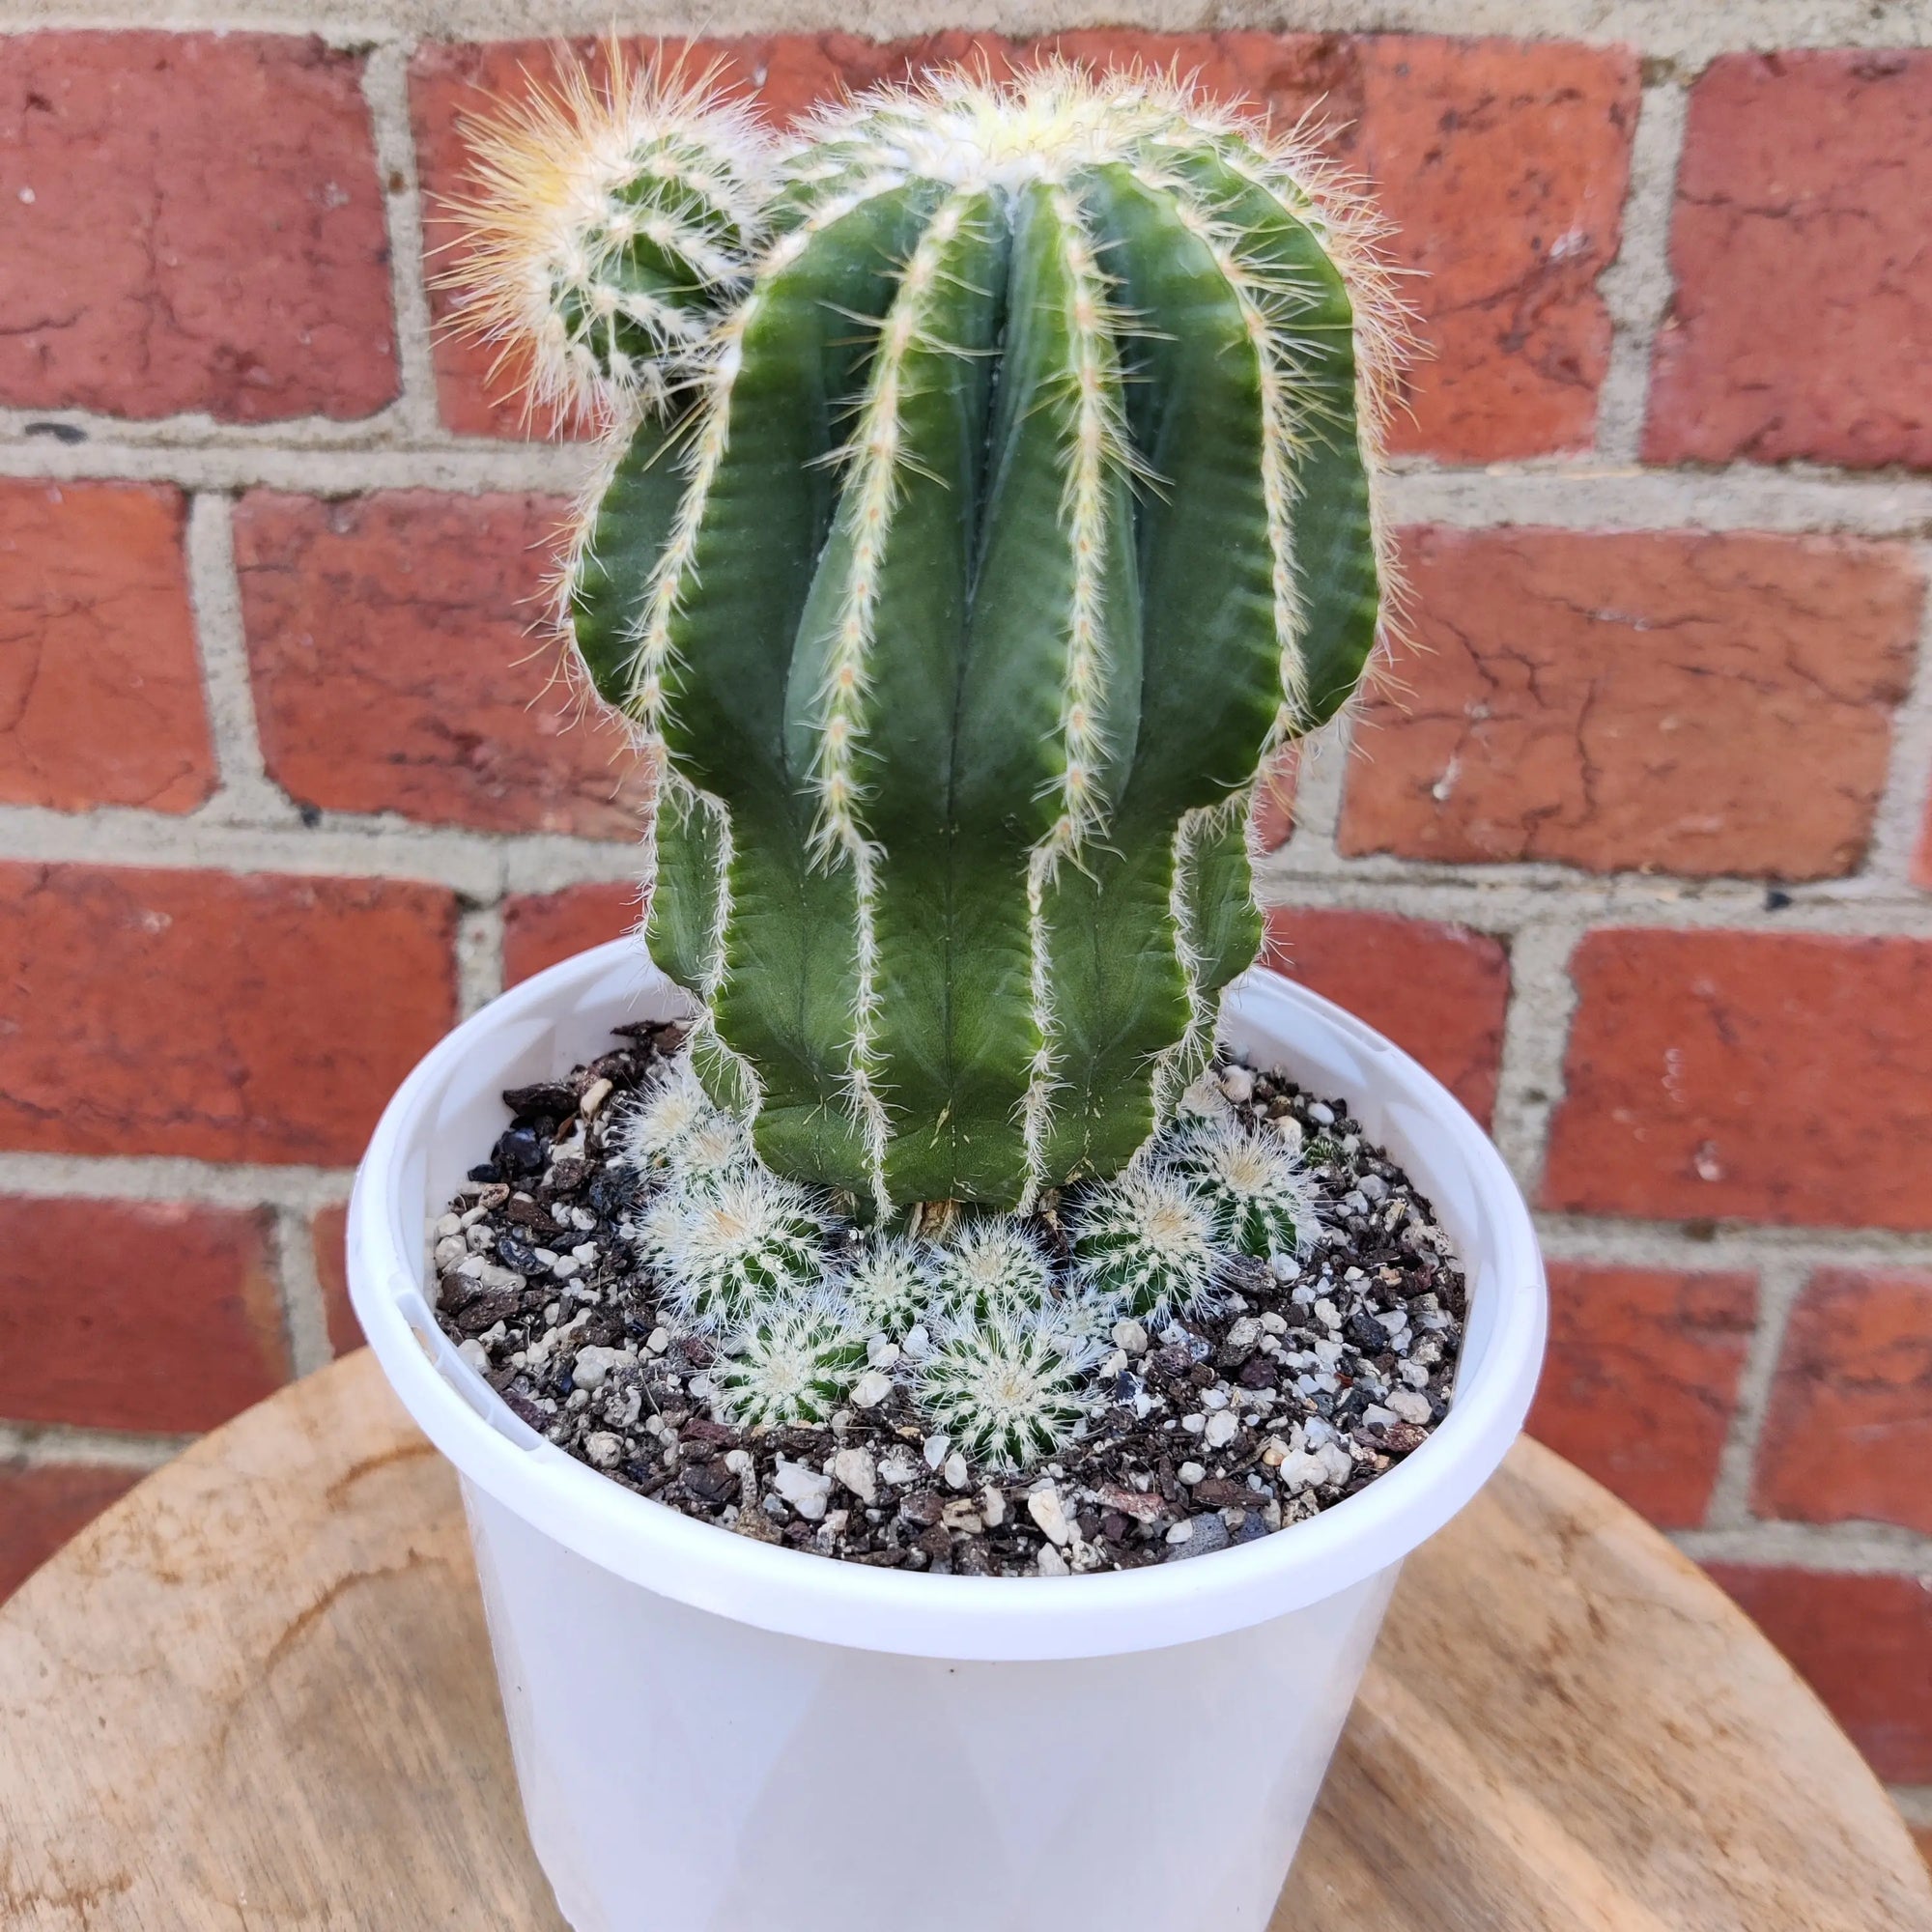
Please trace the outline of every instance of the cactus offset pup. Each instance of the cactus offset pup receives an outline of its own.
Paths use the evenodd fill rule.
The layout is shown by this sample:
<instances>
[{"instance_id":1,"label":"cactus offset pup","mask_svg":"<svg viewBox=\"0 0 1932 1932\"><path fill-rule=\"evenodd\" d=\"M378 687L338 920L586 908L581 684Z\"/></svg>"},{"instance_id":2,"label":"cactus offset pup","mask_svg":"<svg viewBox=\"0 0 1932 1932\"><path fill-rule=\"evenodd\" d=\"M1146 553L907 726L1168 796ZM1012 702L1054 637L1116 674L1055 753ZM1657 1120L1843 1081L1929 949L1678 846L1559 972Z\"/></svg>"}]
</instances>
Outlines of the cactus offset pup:
<instances>
[{"instance_id":1,"label":"cactus offset pup","mask_svg":"<svg viewBox=\"0 0 1932 1932\"><path fill-rule=\"evenodd\" d=\"M647 936L654 959L699 1003L694 1063L714 1102L750 1122L757 1156L777 1174L853 1196L867 1215L946 1202L1029 1209L1049 1190L1125 1168L1207 1061L1221 990L1258 949L1244 815L1259 761L1342 706L1374 651L1388 583L1371 485L1402 322L1363 211L1306 152L1145 72L1098 80L1055 65L1000 85L955 73L861 96L777 140L702 90L620 67L609 87L571 82L485 132L469 287L472 327L524 351L541 395L584 405L610 426L610 459L575 531L559 604L583 668L658 761Z\"/></svg>"}]
</instances>

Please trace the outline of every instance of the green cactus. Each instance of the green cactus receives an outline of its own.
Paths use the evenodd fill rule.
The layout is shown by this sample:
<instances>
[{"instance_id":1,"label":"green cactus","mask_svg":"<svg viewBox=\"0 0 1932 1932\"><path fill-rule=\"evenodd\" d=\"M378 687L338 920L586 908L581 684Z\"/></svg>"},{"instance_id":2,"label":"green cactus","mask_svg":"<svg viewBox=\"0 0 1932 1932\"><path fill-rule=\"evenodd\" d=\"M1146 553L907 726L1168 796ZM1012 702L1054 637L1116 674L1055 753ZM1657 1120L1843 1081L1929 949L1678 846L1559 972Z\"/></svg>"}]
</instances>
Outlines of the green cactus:
<instances>
[{"instance_id":1,"label":"green cactus","mask_svg":"<svg viewBox=\"0 0 1932 1932\"><path fill-rule=\"evenodd\" d=\"M694 1058L712 1098L751 1122L757 1153L779 1174L850 1193L873 1212L949 1201L1029 1208L1042 1190L1122 1169L1206 1061L1221 990L1258 948L1243 815L1259 760L1342 705L1374 649L1388 582L1370 491L1400 317L1360 210L1305 153L1146 73L1097 81L1057 65L998 86L957 75L861 96L768 152L716 105L633 83L580 97L528 136L498 142L476 270L483 327L535 339L547 371L611 420L611 455L568 559L561 609L597 693L626 715L657 764L648 940L656 961L700 1002Z\"/></svg>"}]
</instances>

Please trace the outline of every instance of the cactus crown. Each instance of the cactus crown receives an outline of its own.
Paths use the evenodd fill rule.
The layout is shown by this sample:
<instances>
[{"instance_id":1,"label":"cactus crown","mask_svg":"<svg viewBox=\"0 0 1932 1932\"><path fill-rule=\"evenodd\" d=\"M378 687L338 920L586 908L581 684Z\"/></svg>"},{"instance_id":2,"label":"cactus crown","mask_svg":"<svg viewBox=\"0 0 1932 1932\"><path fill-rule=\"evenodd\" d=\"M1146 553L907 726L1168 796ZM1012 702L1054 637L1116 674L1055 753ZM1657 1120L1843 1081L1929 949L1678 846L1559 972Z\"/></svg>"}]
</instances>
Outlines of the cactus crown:
<instances>
[{"instance_id":1,"label":"cactus crown","mask_svg":"<svg viewBox=\"0 0 1932 1932\"><path fill-rule=\"evenodd\" d=\"M1375 223L1310 153L1147 72L1097 79L1055 64L1000 84L957 73L859 96L773 142L737 111L659 72L624 73L601 91L580 76L485 136L477 251L465 271L477 328L532 350L540 388L597 408L612 431L565 568L559 608L595 690L632 721L660 773L648 848L652 954L700 1004L693 1059L712 1100L750 1124L757 1154L778 1174L851 1195L868 1214L948 1200L1009 1208L1126 1166L1206 1062L1220 991L1257 950L1243 811L1260 758L1334 713L1363 675L1388 596L1371 482L1404 320L1374 252Z\"/></svg>"}]
</instances>

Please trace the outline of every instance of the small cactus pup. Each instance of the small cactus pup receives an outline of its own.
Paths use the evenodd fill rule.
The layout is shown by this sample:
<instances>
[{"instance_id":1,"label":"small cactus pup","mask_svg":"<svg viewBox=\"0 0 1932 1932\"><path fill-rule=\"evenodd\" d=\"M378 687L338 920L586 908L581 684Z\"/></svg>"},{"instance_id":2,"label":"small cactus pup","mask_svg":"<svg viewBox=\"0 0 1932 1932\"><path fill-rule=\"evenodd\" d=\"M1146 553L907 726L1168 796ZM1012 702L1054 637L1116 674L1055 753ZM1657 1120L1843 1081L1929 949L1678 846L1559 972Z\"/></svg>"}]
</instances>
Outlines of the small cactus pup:
<instances>
[{"instance_id":1,"label":"small cactus pup","mask_svg":"<svg viewBox=\"0 0 1932 1932\"><path fill-rule=\"evenodd\" d=\"M607 463L577 522L558 610L594 690L630 722L659 774L647 846L650 952L697 1005L693 1062L713 1101L743 1121L774 1173L852 1198L862 1217L916 1219L938 1203L1027 1212L1050 1191L1120 1174L1171 1114L1211 1049L1220 993L1259 946L1243 818L1260 760L1336 713L1365 673L1390 596L1373 479L1404 325L1364 208L1312 154L1161 77L1046 66L1001 84L954 72L858 96L781 138L662 72L570 84L486 134L468 285L472 325L528 358L543 395L575 400L610 425Z\"/></svg>"}]
</instances>

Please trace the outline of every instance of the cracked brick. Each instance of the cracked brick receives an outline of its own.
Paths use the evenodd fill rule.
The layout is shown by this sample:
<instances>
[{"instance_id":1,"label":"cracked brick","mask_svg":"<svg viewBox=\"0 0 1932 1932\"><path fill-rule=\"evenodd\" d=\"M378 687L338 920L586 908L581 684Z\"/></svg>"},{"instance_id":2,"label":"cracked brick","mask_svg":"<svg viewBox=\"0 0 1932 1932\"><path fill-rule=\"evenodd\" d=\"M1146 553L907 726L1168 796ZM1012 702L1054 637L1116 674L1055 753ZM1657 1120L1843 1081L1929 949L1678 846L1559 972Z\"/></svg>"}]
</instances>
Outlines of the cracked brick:
<instances>
[{"instance_id":1,"label":"cracked brick","mask_svg":"<svg viewBox=\"0 0 1932 1932\"><path fill-rule=\"evenodd\" d=\"M1629 869L1800 880L1848 875L1863 861L1887 775L1893 711L1907 694L1924 589L1907 547L1842 538L1666 531L1611 534L1526 528L1471 530L1427 527L1405 532L1401 546L1414 595L1410 643L1397 649L1358 725L1340 837L1344 851L1463 863L1554 862L1596 871Z\"/></svg>"},{"instance_id":2,"label":"cracked brick","mask_svg":"<svg viewBox=\"0 0 1932 1932\"><path fill-rule=\"evenodd\" d=\"M505 985L512 985L584 950L636 931L639 919L639 888L628 882L592 882L567 887L550 894L510 895L504 902L503 968Z\"/></svg>"},{"instance_id":3,"label":"cracked brick","mask_svg":"<svg viewBox=\"0 0 1932 1932\"><path fill-rule=\"evenodd\" d=\"M133 483L21 481L0 481L0 802L74 811L110 805L180 814L208 798L216 781L189 603L184 549L185 499L173 487Z\"/></svg>"},{"instance_id":4,"label":"cracked brick","mask_svg":"<svg viewBox=\"0 0 1932 1932\"><path fill-rule=\"evenodd\" d=\"M1487 1126L1492 1113L1510 986L1509 955L1499 940L1463 926L1370 912L1282 906L1268 908L1263 962L1341 1005L1412 1054Z\"/></svg>"},{"instance_id":5,"label":"cracked brick","mask_svg":"<svg viewBox=\"0 0 1932 1932\"><path fill-rule=\"evenodd\" d=\"M0 1465L0 1602L4 1602L28 1577L140 1479L140 1470L82 1463L39 1463L32 1465Z\"/></svg>"},{"instance_id":6,"label":"cracked brick","mask_svg":"<svg viewBox=\"0 0 1932 1932\"><path fill-rule=\"evenodd\" d=\"M1932 254L1924 245L1924 208L1932 193L1932 51L1822 50L1722 55L1704 71L1691 95L1669 248L1676 294L1656 346L1645 452L1650 462L1782 462L1799 458L1850 467L1932 467L1932 372L1922 347L1932 335Z\"/></svg>"},{"instance_id":7,"label":"cracked brick","mask_svg":"<svg viewBox=\"0 0 1932 1932\"><path fill-rule=\"evenodd\" d=\"M1734 1218L1779 1224L1921 1230L1932 1227L1932 942L1904 938L1631 928L1587 933L1570 963L1578 1002L1566 1057L1564 1096L1554 1118L1541 1198L1551 1208L1670 1220Z\"/></svg>"},{"instance_id":8,"label":"cracked brick","mask_svg":"<svg viewBox=\"0 0 1932 1932\"><path fill-rule=\"evenodd\" d=\"M1932 1271L1905 1268L1859 1270L1832 1266L1811 1274L1788 1324L1759 1447L1753 1503L1760 1516L1817 1522L1881 1520L1932 1534L1932 1490L1925 1473L1932 1457Z\"/></svg>"},{"instance_id":9,"label":"cracked brick","mask_svg":"<svg viewBox=\"0 0 1932 1932\"><path fill-rule=\"evenodd\" d=\"M418 883L76 865L0 864L0 982L10 987L14 1025L0 1030L0 1147L49 1152L180 1155L214 1160L346 1165L358 1158L379 1112L407 1069L454 1020L454 896Z\"/></svg>"},{"instance_id":10,"label":"cracked brick","mask_svg":"<svg viewBox=\"0 0 1932 1932\"><path fill-rule=\"evenodd\" d=\"M549 633L545 585L568 506L549 497L405 491L327 502L266 492L245 497L235 513L236 554L264 754L270 775L302 804L351 812L393 811L419 822L625 839L637 837L640 773L621 726L572 683L561 644Z\"/></svg>"},{"instance_id":11,"label":"cracked brick","mask_svg":"<svg viewBox=\"0 0 1932 1932\"><path fill-rule=\"evenodd\" d=\"M0 255L9 265L0 298L0 404L24 409L84 409L138 419L200 411L226 422L260 422L310 414L357 419L381 409L398 394L384 214L358 57L298 35L79 32L22 33L0 41Z\"/></svg>"},{"instance_id":12,"label":"cracked brick","mask_svg":"<svg viewBox=\"0 0 1932 1932\"><path fill-rule=\"evenodd\" d=\"M1690 1527L1703 1521L1715 1484L1756 1310L1756 1279L1750 1273L1597 1265L1555 1261L1548 1267L1552 1323L1544 1372L1526 1428L1662 1528Z\"/></svg>"},{"instance_id":13,"label":"cracked brick","mask_svg":"<svg viewBox=\"0 0 1932 1932\"><path fill-rule=\"evenodd\" d=\"M959 31L880 44L849 34L780 35L697 43L695 60L715 60L779 121L853 89L944 61L982 57L996 73L1038 51L1057 51L1098 67L1146 63L1198 73L1208 94L1254 102L1284 127L1313 113L1333 155L1375 178L1397 229L1393 258L1428 275L1405 287L1420 307L1431 358L1416 368L1397 444L1462 460L1494 460L1587 444L1611 333L1594 280L1615 255L1636 99L1636 64L1629 52L1555 43L1248 32L1167 35L1107 29L1015 41ZM412 105L433 247L456 239L443 211L466 183L462 117L554 71L551 50L532 42L424 45L412 63ZM494 355L441 333L435 353L444 422L463 434L513 436L554 427L526 421L512 369L489 379ZM437 289L432 307L446 322L452 298Z\"/></svg>"},{"instance_id":14,"label":"cracked brick","mask_svg":"<svg viewBox=\"0 0 1932 1932\"><path fill-rule=\"evenodd\" d=\"M168 1434L216 1427L289 1379L292 1368L270 1257L269 1212L191 1203L0 1198L0 1324L10 1339L0 1357L0 1418Z\"/></svg>"},{"instance_id":15,"label":"cracked brick","mask_svg":"<svg viewBox=\"0 0 1932 1932\"><path fill-rule=\"evenodd\" d=\"M1811 1686L1881 1777L1903 1783L1932 1782L1932 1673L1924 1666L1932 1652L1932 1575L1870 1575L1719 1563L1705 1567Z\"/></svg>"}]
</instances>

